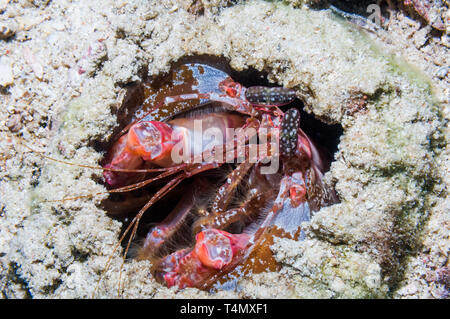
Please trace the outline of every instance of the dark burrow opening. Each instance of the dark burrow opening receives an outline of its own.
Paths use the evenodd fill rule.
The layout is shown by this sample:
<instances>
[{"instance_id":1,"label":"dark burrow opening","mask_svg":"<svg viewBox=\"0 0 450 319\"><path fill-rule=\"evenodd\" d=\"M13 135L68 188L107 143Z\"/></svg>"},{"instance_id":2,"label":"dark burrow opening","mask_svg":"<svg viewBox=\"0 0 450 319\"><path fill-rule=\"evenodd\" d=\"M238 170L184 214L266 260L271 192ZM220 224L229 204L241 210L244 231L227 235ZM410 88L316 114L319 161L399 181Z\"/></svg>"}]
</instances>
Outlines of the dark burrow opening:
<instances>
[{"instance_id":1,"label":"dark burrow opening","mask_svg":"<svg viewBox=\"0 0 450 319\"><path fill-rule=\"evenodd\" d=\"M235 81L246 87L255 86L277 87L267 80L267 74L250 68L240 73L230 68L225 59L208 56L185 57L174 64L169 72L155 77L144 78L142 82L130 85L122 106L117 115L119 124L114 139L104 144L97 144L104 152L110 150L120 137L119 133L130 123L148 112L149 108L161 101L166 97L195 92L219 92L218 84L228 75ZM194 203L176 233L159 248L150 259L154 261L185 247L192 247L195 243L195 235L192 230L192 226L201 215L200 211L207 209L217 191L225 182L237 164L231 163L199 174L195 177L184 180L165 196L160 199L146 211L141 220L127 258L135 258L144 244L146 235L152 227L162 222L190 189L194 188L198 180L206 181L208 185L200 191L196 191L193 196ZM174 177L170 176L155 182L148 186L126 193L111 193L108 199L102 203L103 208L113 217L123 222L122 231L125 231L136 214L154 194L170 182ZM284 112L291 108L299 109L301 117L301 128L317 146L325 162L331 163L343 131L340 125L328 125L303 110L303 103L297 97L292 103L279 107ZM204 99L176 102L169 107L164 106L165 112L154 112L145 119L166 122L173 119L190 117L196 112L215 112L215 105ZM238 187L229 206L240 206L250 188L247 184ZM224 230L238 234L251 223L248 216L246 222L235 222ZM129 233L122 243L123 248L128 245ZM102 165L106 164L110 158L107 154ZM251 175L247 171L246 180Z\"/></svg>"}]
</instances>

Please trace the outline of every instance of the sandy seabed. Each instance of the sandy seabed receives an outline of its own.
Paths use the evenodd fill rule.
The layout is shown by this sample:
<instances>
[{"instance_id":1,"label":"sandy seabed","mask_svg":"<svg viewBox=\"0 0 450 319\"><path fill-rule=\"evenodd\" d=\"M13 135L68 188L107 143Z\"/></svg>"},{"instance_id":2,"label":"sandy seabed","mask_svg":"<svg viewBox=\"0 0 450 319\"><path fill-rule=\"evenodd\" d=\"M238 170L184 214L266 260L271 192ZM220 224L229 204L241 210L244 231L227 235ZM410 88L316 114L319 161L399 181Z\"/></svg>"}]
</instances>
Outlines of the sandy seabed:
<instances>
[{"instance_id":1,"label":"sandy seabed","mask_svg":"<svg viewBox=\"0 0 450 319\"><path fill-rule=\"evenodd\" d=\"M269 80L281 86L294 88L308 111L324 122L341 124L344 131L326 181L338 191L340 203L320 210L305 227L307 238L303 242L279 238L272 247L282 267L281 272L260 274L239 280L239 291L220 291L212 295L195 289L168 289L154 281L150 273L150 262L125 262L120 280L124 298L146 297L233 298L444 298L448 297L449 211L448 186L450 182L448 138L449 100L448 30L441 33L401 12L395 12L386 29L368 31L337 17L328 10L313 10L307 7L311 1L270 2L262 1L114 1L16 1L0 0L0 97L2 109L0 116L0 284L3 298L64 298L117 297L121 251L112 252L118 242L121 223L109 217L98 205L105 195L63 202L48 202L70 196L84 195L106 190L98 182L103 172L48 161L19 143L16 137L20 136L34 149L57 159L96 166L103 156L92 147L111 139L128 85L143 78L169 70L171 63L185 56L210 55L227 58L236 71L252 68L267 72ZM112 253L110 270L100 277ZM363 96L369 97L363 108L357 108Z\"/></svg>"}]
</instances>

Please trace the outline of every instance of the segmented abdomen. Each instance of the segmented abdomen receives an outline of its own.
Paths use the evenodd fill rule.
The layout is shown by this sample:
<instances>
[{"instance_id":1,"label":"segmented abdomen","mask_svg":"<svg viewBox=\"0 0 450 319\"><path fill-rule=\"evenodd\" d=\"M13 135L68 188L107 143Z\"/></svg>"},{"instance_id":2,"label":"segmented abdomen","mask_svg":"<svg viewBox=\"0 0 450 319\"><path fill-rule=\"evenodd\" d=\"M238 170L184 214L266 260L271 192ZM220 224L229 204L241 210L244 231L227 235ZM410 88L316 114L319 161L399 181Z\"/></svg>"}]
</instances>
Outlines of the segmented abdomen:
<instances>
[{"instance_id":1,"label":"segmented abdomen","mask_svg":"<svg viewBox=\"0 0 450 319\"><path fill-rule=\"evenodd\" d=\"M246 99L251 103L257 105L284 105L292 102L296 98L295 91L291 89L280 87L273 87L255 86L247 88L245 95Z\"/></svg>"}]
</instances>

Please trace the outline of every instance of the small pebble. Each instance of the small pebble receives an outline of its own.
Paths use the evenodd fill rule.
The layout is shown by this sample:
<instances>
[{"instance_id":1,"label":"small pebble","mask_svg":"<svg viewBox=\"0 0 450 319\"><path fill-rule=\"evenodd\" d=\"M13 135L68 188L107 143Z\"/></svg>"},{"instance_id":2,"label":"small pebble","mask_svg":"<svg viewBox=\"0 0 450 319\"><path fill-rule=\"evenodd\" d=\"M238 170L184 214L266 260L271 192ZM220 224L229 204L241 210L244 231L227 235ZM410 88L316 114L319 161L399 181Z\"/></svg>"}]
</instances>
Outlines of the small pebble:
<instances>
[{"instance_id":1,"label":"small pebble","mask_svg":"<svg viewBox=\"0 0 450 319\"><path fill-rule=\"evenodd\" d=\"M50 0L31 0L33 1L28 1L30 2L36 7L41 7L41 8L45 7L49 4Z\"/></svg>"},{"instance_id":2,"label":"small pebble","mask_svg":"<svg viewBox=\"0 0 450 319\"><path fill-rule=\"evenodd\" d=\"M14 114L10 116L6 122L5 125L10 131L14 133L19 131L21 128L22 127L21 118L20 114Z\"/></svg>"},{"instance_id":3,"label":"small pebble","mask_svg":"<svg viewBox=\"0 0 450 319\"><path fill-rule=\"evenodd\" d=\"M448 66L440 68L436 73L436 75L439 79L443 79L447 76L449 69L449 67Z\"/></svg>"},{"instance_id":4,"label":"small pebble","mask_svg":"<svg viewBox=\"0 0 450 319\"><path fill-rule=\"evenodd\" d=\"M15 17L15 21L16 20L18 24L18 28L23 31L28 31L48 18L48 17L41 15L37 15L33 16L29 15L22 15L24 16L19 16Z\"/></svg>"}]
</instances>

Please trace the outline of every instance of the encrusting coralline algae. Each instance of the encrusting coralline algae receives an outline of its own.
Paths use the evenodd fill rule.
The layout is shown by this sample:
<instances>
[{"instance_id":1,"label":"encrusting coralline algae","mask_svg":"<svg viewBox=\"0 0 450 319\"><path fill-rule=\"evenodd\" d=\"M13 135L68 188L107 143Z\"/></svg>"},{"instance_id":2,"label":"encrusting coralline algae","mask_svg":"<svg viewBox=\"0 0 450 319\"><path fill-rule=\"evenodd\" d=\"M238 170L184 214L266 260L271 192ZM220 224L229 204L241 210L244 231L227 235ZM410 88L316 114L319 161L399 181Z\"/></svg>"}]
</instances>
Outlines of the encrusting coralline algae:
<instances>
[{"instance_id":1,"label":"encrusting coralline algae","mask_svg":"<svg viewBox=\"0 0 450 319\"><path fill-rule=\"evenodd\" d=\"M94 142L105 142L111 139L127 85L142 78L145 71L152 75L167 71L172 62L189 55L212 55L228 58L233 69L242 70L250 67L268 72L269 80L296 90L308 111L327 123L339 123L345 128L327 180L339 193L340 203L320 210L306 227L307 239L300 242L284 239L276 240L272 248L278 261L283 265L281 272L260 274L240 279L240 292L220 291L212 297L356 297L444 297L448 287L445 276L449 246L447 186L449 182L447 137L448 101L445 80L434 77L431 72L449 64L442 58L446 48L434 43L435 65L431 67L418 62L427 51L409 46L401 46L403 33L368 34L326 10L313 10L264 1L251 1L236 4L226 1L205 2L202 15L189 7L188 1L105 1L101 4L69 1L0 3L2 23L18 23L14 36L0 41L1 67L10 68L13 76L1 82L2 113L0 204L0 266L3 297L115 297L120 276L123 297L207 297L208 293L194 289L177 290L164 288L150 277L149 262L126 261L119 276L122 259L119 251L114 253L109 270L96 285L118 240L121 224L109 217L96 205L107 195L61 202L47 201L105 191L99 183L102 172L47 161L19 144L13 134L20 134L28 145L53 157L80 164L97 165L103 155L93 148ZM411 54L400 57L400 50Z\"/></svg>"}]
</instances>

